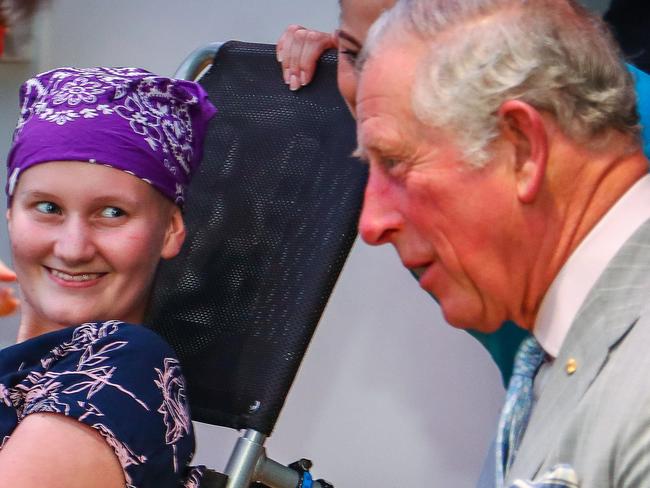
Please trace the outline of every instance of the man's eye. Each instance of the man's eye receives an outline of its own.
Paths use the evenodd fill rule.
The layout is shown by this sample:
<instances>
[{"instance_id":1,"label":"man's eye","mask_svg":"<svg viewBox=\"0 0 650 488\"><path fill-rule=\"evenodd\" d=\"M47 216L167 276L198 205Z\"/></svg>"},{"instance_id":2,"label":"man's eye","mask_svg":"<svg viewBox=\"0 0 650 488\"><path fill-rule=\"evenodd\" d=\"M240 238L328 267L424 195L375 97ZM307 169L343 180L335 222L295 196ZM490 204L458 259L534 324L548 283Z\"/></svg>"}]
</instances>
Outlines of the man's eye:
<instances>
[{"instance_id":1,"label":"man's eye","mask_svg":"<svg viewBox=\"0 0 650 488\"><path fill-rule=\"evenodd\" d=\"M42 213L47 214L60 214L61 210L59 206L51 202L45 201L36 203L36 210Z\"/></svg>"},{"instance_id":2,"label":"man's eye","mask_svg":"<svg viewBox=\"0 0 650 488\"><path fill-rule=\"evenodd\" d=\"M399 160L400 159L387 157L382 159L382 164L386 169L390 169L394 168L399 165L401 161Z\"/></svg>"},{"instance_id":3,"label":"man's eye","mask_svg":"<svg viewBox=\"0 0 650 488\"><path fill-rule=\"evenodd\" d=\"M121 209L117 207L107 207L103 209L101 213L102 217L111 218L116 218L125 215L125 212Z\"/></svg>"}]
</instances>

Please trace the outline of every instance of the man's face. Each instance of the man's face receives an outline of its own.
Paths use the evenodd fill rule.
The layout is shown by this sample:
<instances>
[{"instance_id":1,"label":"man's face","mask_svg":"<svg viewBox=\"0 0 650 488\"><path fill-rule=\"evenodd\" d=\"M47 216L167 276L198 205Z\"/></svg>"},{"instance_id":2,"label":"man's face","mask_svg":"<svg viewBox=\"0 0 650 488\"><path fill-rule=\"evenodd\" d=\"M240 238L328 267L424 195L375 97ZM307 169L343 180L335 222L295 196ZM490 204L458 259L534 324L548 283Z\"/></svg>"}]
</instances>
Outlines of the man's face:
<instances>
[{"instance_id":1,"label":"man's face","mask_svg":"<svg viewBox=\"0 0 650 488\"><path fill-rule=\"evenodd\" d=\"M496 330L508 315L509 301L513 295L509 274L517 245L513 238L519 234L514 232L516 193L507 161L511 159L507 149L495 143L495 157L483 169L470 168L459 149L445 132L424 125L414 117L411 107L411 88L418 63L424 53L422 45L412 41L395 43L380 50L380 56L369 60L361 76L358 95L358 138L363 155L369 164L369 176L360 223L360 233L366 242L373 245L391 243L396 249L404 265L419 276L421 286L438 298L447 322L459 327L468 327L487 332Z\"/></svg>"}]
</instances>

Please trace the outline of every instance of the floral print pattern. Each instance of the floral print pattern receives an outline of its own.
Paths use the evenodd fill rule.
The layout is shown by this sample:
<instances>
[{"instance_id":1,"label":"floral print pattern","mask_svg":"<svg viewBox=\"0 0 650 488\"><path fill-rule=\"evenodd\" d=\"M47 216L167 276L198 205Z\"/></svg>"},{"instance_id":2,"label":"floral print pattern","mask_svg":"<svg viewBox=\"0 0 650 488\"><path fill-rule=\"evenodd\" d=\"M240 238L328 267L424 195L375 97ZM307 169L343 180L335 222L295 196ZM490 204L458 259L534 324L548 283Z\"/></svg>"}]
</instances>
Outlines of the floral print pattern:
<instances>
[{"instance_id":1,"label":"floral print pattern","mask_svg":"<svg viewBox=\"0 0 650 488\"><path fill-rule=\"evenodd\" d=\"M95 103L97 99L96 95L101 94L105 91L100 83L95 81L91 81L86 77L80 77L64 84L60 91L53 97L52 104L59 105L66 103L71 106L75 106L82 102L87 103Z\"/></svg>"},{"instance_id":2,"label":"floral print pattern","mask_svg":"<svg viewBox=\"0 0 650 488\"><path fill-rule=\"evenodd\" d=\"M29 414L46 412L63 414L85 423L95 429L113 449L123 469L127 488L168 487L199 487L203 469L186 466L193 453L194 439L185 386L179 363L168 346L155 334L141 326L135 326L115 321L98 323L88 323L74 328L47 334L0 351L0 434L3 446L9 441L12 431Z\"/></svg>"},{"instance_id":3,"label":"floral print pattern","mask_svg":"<svg viewBox=\"0 0 650 488\"><path fill-rule=\"evenodd\" d=\"M188 410L188 405L185 393L184 381L180 370L180 366L178 362L175 358L165 358L164 365L164 370L156 369L159 378L155 382L160 389L163 397L163 401L157 411L162 414L166 428L165 440L168 445L175 446L176 442L191 431L191 421L186 413ZM175 473L178 471L178 464L176 448L173 446L174 452L173 460Z\"/></svg>"}]
</instances>

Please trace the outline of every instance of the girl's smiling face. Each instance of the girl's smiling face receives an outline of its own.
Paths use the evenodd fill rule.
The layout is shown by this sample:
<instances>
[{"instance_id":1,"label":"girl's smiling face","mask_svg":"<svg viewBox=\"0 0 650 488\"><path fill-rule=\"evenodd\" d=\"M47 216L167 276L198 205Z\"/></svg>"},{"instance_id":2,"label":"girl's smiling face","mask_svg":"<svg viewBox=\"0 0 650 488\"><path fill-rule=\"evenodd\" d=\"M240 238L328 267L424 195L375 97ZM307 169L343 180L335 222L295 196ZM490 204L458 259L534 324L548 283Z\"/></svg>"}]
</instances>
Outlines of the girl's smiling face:
<instances>
[{"instance_id":1,"label":"girl's smiling face","mask_svg":"<svg viewBox=\"0 0 650 488\"><path fill-rule=\"evenodd\" d=\"M58 161L35 165L21 173L7 216L14 263L22 295L22 313L19 341L48 331L85 322L114 319L137 323L142 321L155 271L159 260L173 257L179 252L185 233L180 210L150 185L135 176L113 168L85 162Z\"/></svg>"}]
</instances>

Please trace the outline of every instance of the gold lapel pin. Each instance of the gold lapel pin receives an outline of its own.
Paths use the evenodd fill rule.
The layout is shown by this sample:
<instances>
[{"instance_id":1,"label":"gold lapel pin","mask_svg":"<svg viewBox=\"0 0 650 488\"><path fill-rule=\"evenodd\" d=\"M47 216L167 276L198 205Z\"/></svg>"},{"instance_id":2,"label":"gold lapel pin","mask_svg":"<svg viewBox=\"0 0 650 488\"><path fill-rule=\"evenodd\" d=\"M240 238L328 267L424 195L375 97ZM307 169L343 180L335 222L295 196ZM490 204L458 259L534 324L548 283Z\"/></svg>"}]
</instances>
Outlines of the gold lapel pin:
<instances>
[{"instance_id":1,"label":"gold lapel pin","mask_svg":"<svg viewBox=\"0 0 650 488\"><path fill-rule=\"evenodd\" d=\"M572 375L577 369L577 361L573 358L569 358L567 361L565 366L565 370L568 375Z\"/></svg>"}]
</instances>

